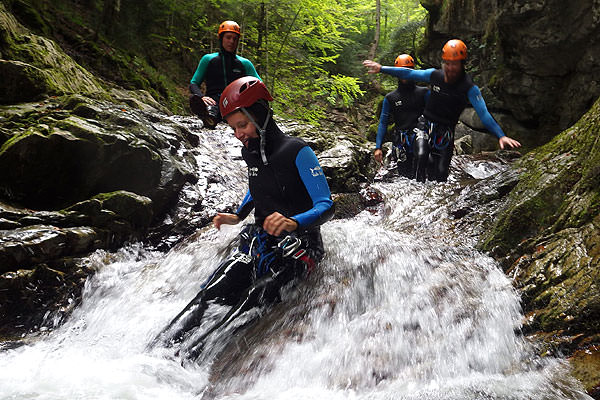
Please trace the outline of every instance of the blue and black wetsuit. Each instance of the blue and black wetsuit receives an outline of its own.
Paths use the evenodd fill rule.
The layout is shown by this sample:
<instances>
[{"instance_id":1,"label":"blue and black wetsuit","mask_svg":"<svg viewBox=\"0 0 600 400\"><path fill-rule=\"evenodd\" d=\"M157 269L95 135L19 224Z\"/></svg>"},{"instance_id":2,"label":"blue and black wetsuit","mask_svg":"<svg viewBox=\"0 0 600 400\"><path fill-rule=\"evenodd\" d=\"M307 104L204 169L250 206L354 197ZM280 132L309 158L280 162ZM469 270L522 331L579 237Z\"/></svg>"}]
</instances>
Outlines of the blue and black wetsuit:
<instances>
[{"instance_id":1,"label":"blue and black wetsuit","mask_svg":"<svg viewBox=\"0 0 600 400\"><path fill-rule=\"evenodd\" d=\"M210 97L218 104L221 94L227 85L235 80L244 76L254 76L260 79L252 63L247 59L232 53L228 52L221 48L219 52L208 54L202 57L194 74L190 82L190 106L193 112L199 116L204 120L206 126L212 128L221 120L221 115L217 106L211 106L207 108L201 99L204 95ZM200 86L203 81L206 85L206 93L203 93Z\"/></svg>"},{"instance_id":2,"label":"blue and black wetsuit","mask_svg":"<svg viewBox=\"0 0 600 400\"><path fill-rule=\"evenodd\" d=\"M266 130L266 147L267 165L262 161L259 149L259 139L251 139L247 148L242 148L242 155L248 167L249 190L235 214L244 220L254 208L255 222L245 226L238 238L237 251L219 265L198 294L157 339L168 342L183 342L183 355L193 359L201 351L206 337L213 332L226 326L238 316L251 308L279 300L280 289L295 279L305 277L322 257L324 253L319 226L333 216L333 204L328 184L314 152L303 140L285 135L271 119ZM266 234L262 227L263 220L275 211L298 222L298 229L286 238L297 242L297 247L287 256L278 253L282 238L275 238ZM204 313L212 301L231 307L226 315L191 343L186 342L188 332L201 324Z\"/></svg>"},{"instance_id":3,"label":"blue and black wetsuit","mask_svg":"<svg viewBox=\"0 0 600 400\"><path fill-rule=\"evenodd\" d=\"M454 146L454 131L460 115L469 102L471 103L486 128L499 139L505 135L501 128L489 112L478 87L465 72L457 82L451 83L445 83L443 70L439 69L416 70L399 67L382 67L381 72L403 79L431 83L430 95L419 123L419 129L427 137L431 154L427 151L429 160L424 162L428 165L427 178L431 180L446 181ZM422 157L417 164L417 180L425 180Z\"/></svg>"},{"instance_id":4,"label":"blue and black wetsuit","mask_svg":"<svg viewBox=\"0 0 600 400\"><path fill-rule=\"evenodd\" d=\"M394 123L394 131L392 139L393 148L397 161L398 170L401 175L411 178L414 177L413 156L414 129L417 123L419 116L421 116L427 100L428 92L427 88L417 86L412 82L404 83L399 81L398 88L386 95L383 101L382 107L376 139L376 149L381 149L391 116Z\"/></svg>"}]
</instances>

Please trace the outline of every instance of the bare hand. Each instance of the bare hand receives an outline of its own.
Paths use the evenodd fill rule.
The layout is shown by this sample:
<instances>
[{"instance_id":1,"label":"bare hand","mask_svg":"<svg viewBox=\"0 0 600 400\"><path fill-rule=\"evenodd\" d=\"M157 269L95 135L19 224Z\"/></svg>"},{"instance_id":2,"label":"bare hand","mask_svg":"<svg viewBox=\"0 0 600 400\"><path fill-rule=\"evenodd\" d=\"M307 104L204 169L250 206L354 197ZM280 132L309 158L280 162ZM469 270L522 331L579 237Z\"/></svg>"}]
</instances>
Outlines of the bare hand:
<instances>
[{"instance_id":1,"label":"bare hand","mask_svg":"<svg viewBox=\"0 0 600 400\"><path fill-rule=\"evenodd\" d=\"M374 157L376 161L380 164L384 163L383 162L383 153L381 149L376 149L374 152Z\"/></svg>"},{"instance_id":2,"label":"bare hand","mask_svg":"<svg viewBox=\"0 0 600 400\"><path fill-rule=\"evenodd\" d=\"M240 222L240 218L235 214L227 213L218 213L213 219L213 223L218 230L222 224L234 225Z\"/></svg>"},{"instance_id":3,"label":"bare hand","mask_svg":"<svg viewBox=\"0 0 600 400\"><path fill-rule=\"evenodd\" d=\"M217 104L215 100L213 98L206 96L205 96L201 98L205 104L205 105L209 106L213 106Z\"/></svg>"},{"instance_id":4,"label":"bare hand","mask_svg":"<svg viewBox=\"0 0 600 400\"><path fill-rule=\"evenodd\" d=\"M520 142L514 139L510 138L506 136L504 136L499 139L499 145L501 149L505 149L506 147L517 148L521 146Z\"/></svg>"},{"instance_id":5,"label":"bare hand","mask_svg":"<svg viewBox=\"0 0 600 400\"><path fill-rule=\"evenodd\" d=\"M292 232L298 228L298 224L294 221L288 218L277 212L274 212L268 216L265 220L263 224L263 229L269 234L273 236L279 236L283 231Z\"/></svg>"},{"instance_id":6,"label":"bare hand","mask_svg":"<svg viewBox=\"0 0 600 400\"><path fill-rule=\"evenodd\" d=\"M367 72L370 73L379 73L381 69L381 64L371 60L364 60L363 63L364 66L367 67Z\"/></svg>"}]
</instances>

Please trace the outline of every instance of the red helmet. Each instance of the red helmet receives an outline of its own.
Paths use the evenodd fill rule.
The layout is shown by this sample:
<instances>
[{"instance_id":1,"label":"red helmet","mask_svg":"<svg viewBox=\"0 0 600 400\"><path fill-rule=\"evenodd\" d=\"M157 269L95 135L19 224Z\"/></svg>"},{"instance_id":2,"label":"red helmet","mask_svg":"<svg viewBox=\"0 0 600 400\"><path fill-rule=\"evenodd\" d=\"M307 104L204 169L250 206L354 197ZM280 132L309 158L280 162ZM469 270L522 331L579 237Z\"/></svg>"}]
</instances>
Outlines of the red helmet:
<instances>
[{"instance_id":1,"label":"red helmet","mask_svg":"<svg viewBox=\"0 0 600 400\"><path fill-rule=\"evenodd\" d=\"M222 33L227 32L233 32L239 34L237 35L241 35L241 30L239 25L234 21L223 21L219 26L218 33L219 37Z\"/></svg>"},{"instance_id":2,"label":"red helmet","mask_svg":"<svg viewBox=\"0 0 600 400\"><path fill-rule=\"evenodd\" d=\"M407 54L401 54L396 58L395 63L395 67L399 67L414 68L415 64L413 57Z\"/></svg>"},{"instance_id":3,"label":"red helmet","mask_svg":"<svg viewBox=\"0 0 600 400\"><path fill-rule=\"evenodd\" d=\"M269 101L272 101L273 99L263 82L259 79L253 76L245 76L234 81L225 88L220 98L219 104L221 116L225 117L237 109L249 107L261 99Z\"/></svg>"},{"instance_id":4,"label":"red helmet","mask_svg":"<svg viewBox=\"0 0 600 400\"><path fill-rule=\"evenodd\" d=\"M467 47L464 42L458 39L452 39L447 42L443 47L442 52L442 59L450 61L455 60L465 60L467 57Z\"/></svg>"}]
</instances>

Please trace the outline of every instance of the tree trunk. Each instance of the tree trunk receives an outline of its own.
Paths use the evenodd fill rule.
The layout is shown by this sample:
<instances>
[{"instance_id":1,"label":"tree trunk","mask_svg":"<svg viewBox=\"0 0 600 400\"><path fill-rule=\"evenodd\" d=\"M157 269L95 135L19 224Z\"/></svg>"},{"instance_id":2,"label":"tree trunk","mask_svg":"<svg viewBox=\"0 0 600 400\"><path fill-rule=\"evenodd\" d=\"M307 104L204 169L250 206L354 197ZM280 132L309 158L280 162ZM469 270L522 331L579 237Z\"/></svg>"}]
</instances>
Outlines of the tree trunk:
<instances>
[{"instance_id":1,"label":"tree trunk","mask_svg":"<svg viewBox=\"0 0 600 400\"><path fill-rule=\"evenodd\" d=\"M260 12L259 16L258 25L258 33L257 44L255 65L256 65L257 72L261 77L263 74L263 66L262 61L264 58L263 37L266 33L265 22L266 11L265 13L265 3L261 2Z\"/></svg>"},{"instance_id":2,"label":"tree trunk","mask_svg":"<svg viewBox=\"0 0 600 400\"><path fill-rule=\"evenodd\" d=\"M376 0L376 20L375 33L374 40L369 51L368 55L368 59L374 60L375 56L377 50L380 37L380 33L381 5L380 0Z\"/></svg>"},{"instance_id":3,"label":"tree trunk","mask_svg":"<svg viewBox=\"0 0 600 400\"><path fill-rule=\"evenodd\" d=\"M102 15L102 29L107 35L111 35L113 33L118 17L121 7L121 0L104 0L103 4Z\"/></svg>"}]
</instances>

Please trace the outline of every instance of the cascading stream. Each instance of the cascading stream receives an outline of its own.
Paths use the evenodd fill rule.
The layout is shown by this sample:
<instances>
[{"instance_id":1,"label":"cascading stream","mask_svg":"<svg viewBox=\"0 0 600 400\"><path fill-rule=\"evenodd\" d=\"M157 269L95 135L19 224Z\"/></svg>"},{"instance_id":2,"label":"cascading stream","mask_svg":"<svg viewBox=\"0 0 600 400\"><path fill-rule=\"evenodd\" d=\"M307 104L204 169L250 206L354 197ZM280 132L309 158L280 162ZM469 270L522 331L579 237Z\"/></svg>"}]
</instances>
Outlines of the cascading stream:
<instances>
[{"instance_id":1,"label":"cascading stream","mask_svg":"<svg viewBox=\"0 0 600 400\"><path fill-rule=\"evenodd\" d=\"M168 348L147 349L148 342L196 295L198 288L228 251L228 245L241 227L205 228L165 254L134 245L111 254L99 250L86 260L98 272L87 281L82 302L64 324L47 334L31 337L25 346L0 351L0 399L307 399L583 399L587 397L562 360L536 357L535 345L519 334L521 315L518 294L493 259L473 249L478 229L462 230L454 223L448 211L459 190L466 190L456 179L444 184L419 184L399 177L373 184L385 197L385 205L350 219L330 221L321 227L327 256L317 271L285 296L283 302L264 312L260 321L232 334L228 331L213 338L198 364L183 362ZM245 170L232 151L218 151L219 157L210 158L211 144L198 150L198 158L217 171L228 171L234 182L227 187L202 181L194 190L223 199L241 199ZM505 171L503 164L457 157L453 167L477 180Z\"/></svg>"}]
</instances>

